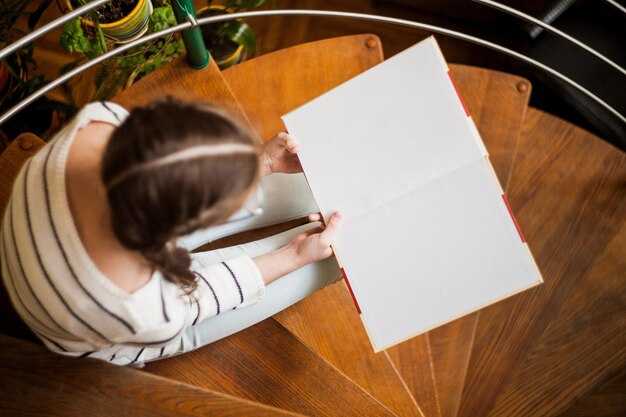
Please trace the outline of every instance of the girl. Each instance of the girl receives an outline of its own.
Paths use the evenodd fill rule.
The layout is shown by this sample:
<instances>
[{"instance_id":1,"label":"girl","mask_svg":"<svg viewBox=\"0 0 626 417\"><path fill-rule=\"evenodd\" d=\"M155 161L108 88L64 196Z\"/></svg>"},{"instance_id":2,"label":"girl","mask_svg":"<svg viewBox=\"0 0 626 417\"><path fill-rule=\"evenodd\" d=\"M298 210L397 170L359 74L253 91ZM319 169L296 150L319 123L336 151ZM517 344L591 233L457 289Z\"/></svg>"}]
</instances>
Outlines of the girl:
<instances>
[{"instance_id":1,"label":"girl","mask_svg":"<svg viewBox=\"0 0 626 417\"><path fill-rule=\"evenodd\" d=\"M329 245L342 220L336 212L325 227L315 222L321 220L302 174L261 176L276 173L296 173L302 170L296 156L298 143L286 134L280 134L262 148L245 127L217 108L201 103L188 104L168 99L129 112L113 103L91 103L44 148L26 163L15 184L3 223L1 241L3 280L15 308L27 324L51 350L68 355L102 359L117 364L138 364L192 350L242 329L268 317L341 277ZM217 237L308 215L312 223L250 244L210 252L190 254L189 250ZM258 197L263 188L268 195L263 205Z\"/></svg>"}]
</instances>

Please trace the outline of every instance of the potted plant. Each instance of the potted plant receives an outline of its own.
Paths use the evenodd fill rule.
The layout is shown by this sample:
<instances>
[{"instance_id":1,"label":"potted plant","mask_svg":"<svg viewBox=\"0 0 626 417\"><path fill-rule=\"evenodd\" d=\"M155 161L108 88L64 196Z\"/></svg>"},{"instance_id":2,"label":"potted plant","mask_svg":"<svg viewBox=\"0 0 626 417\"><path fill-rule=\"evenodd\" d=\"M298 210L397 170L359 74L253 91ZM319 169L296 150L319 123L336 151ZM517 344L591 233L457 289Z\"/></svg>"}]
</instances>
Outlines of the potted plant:
<instances>
[{"instance_id":1,"label":"potted plant","mask_svg":"<svg viewBox=\"0 0 626 417\"><path fill-rule=\"evenodd\" d=\"M254 51L256 44L256 39L253 31L250 26L238 18L237 20L206 25L202 26L202 33L205 44L218 65L222 69L232 66L244 60L248 51ZM208 5L198 11L198 17L206 17L249 10L261 6L265 0L227 0L224 5L215 5L212 0L208 0Z\"/></svg>"},{"instance_id":2,"label":"potted plant","mask_svg":"<svg viewBox=\"0 0 626 417\"><path fill-rule=\"evenodd\" d=\"M80 19L84 24L93 28L98 27L106 37L117 43L122 43L130 41L139 37L145 33L148 28L149 21L149 17L153 10L152 4L150 0L114 0L91 13ZM81 6L88 3L88 0L64 0L65 11L72 10L76 7Z\"/></svg>"},{"instance_id":3,"label":"potted plant","mask_svg":"<svg viewBox=\"0 0 626 417\"><path fill-rule=\"evenodd\" d=\"M33 59L34 45L31 43L3 59L0 63L0 114L5 112L38 89L44 82L43 76L35 76L36 64ZM21 133L28 131L44 138L50 129L53 119L53 113L58 112L61 118L66 118L71 110L63 104L47 98L42 97L30 105L5 123L0 128L0 134L2 145L7 145L9 141ZM19 28L24 28L29 31L33 30L42 14L50 4L52 0L42 0L34 10L28 8L29 2L17 0L0 1L0 49L25 35L26 31ZM26 26L22 26L20 18L28 21Z\"/></svg>"},{"instance_id":4,"label":"potted plant","mask_svg":"<svg viewBox=\"0 0 626 417\"><path fill-rule=\"evenodd\" d=\"M66 90L68 98L74 105L82 105L84 101L105 100L111 98L124 88L130 85L143 76L177 57L185 49L178 35L168 35L167 37L150 41L131 49L120 56L111 59L98 66L89 81L93 83L93 91L89 92L88 96L82 100L74 98L74 91ZM75 19L64 26L60 41L64 49L70 53L77 52L83 55L69 65L63 68L63 72L68 70L85 61L102 54L114 46L106 37L97 16L93 20L89 17L91 22L95 22L94 26L83 21ZM148 31L153 32L175 25L176 21L172 10L167 1L163 0L154 0L155 6L153 13L149 16Z\"/></svg>"}]
</instances>

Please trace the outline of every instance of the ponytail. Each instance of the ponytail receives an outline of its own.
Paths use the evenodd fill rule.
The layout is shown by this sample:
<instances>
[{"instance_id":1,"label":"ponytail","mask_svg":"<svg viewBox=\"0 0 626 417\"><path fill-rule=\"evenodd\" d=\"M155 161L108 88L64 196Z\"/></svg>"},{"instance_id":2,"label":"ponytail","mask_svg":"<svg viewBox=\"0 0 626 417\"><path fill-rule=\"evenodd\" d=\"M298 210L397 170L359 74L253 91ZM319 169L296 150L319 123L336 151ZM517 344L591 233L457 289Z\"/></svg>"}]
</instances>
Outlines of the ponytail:
<instances>
[{"instance_id":1,"label":"ponytail","mask_svg":"<svg viewBox=\"0 0 626 417\"><path fill-rule=\"evenodd\" d=\"M196 275L190 270L191 262L191 258L189 252L185 249L168 244L165 244L160 250L152 251L145 251L141 252L146 259L155 266L165 279L176 284L188 294L192 292L196 289Z\"/></svg>"}]
</instances>

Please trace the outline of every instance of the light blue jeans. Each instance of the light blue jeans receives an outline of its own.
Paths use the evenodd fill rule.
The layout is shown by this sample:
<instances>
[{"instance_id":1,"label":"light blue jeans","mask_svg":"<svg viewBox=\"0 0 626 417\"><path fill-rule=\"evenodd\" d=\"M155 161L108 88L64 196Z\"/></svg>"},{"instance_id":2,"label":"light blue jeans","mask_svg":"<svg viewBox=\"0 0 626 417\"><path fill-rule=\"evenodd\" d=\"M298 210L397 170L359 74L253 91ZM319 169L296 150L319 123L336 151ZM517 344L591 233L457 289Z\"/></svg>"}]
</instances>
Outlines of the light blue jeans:
<instances>
[{"instance_id":1,"label":"light blue jeans","mask_svg":"<svg viewBox=\"0 0 626 417\"><path fill-rule=\"evenodd\" d=\"M307 265L267 285L264 299L256 304L240 309L227 311L215 317L209 318L187 329L182 338L181 345L177 354L193 350L228 336L255 324L275 314L341 278L341 273L335 257ZM180 245L192 250L208 242L237 233L304 217L310 214L318 212L318 208L306 182L303 174L273 174L262 178L261 183L264 193L263 214L200 231L181 239ZM245 254L254 257L277 249L287 244L292 238L306 230L319 226L319 223L310 223L276 235L241 245L205 252L216 263Z\"/></svg>"}]
</instances>

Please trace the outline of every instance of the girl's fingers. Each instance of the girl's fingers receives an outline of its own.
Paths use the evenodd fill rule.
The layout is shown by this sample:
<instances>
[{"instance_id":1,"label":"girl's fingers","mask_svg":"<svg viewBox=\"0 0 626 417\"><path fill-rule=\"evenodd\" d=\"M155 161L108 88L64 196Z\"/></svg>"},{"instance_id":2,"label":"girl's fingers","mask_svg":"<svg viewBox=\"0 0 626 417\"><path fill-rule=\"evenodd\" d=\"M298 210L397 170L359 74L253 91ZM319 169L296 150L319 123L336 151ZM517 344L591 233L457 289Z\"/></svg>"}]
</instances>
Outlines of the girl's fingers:
<instances>
[{"instance_id":1,"label":"girl's fingers","mask_svg":"<svg viewBox=\"0 0 626 417\"><path fill-rule=\"evenodd\" d=\"M318 221L322 221L322 218L320 213L316 213L308 215L308 220L312 222Z\"/></svg>"},{"instance_id":2,"label":"girl's fingers","mask_svg":"<svg viewBox=\"0 0 626 417\"><path fill-rule=\"evenodd\" d=\"M289 152L292 153L297 153L299 145L299 142L294 138L290 136L288 136L285 142L286 147Z\"/></svg>"},{"instance_id":3,"label":"girl's fingers","mask_svg":"<svg viewBox=\"0 0 626 417\"><path fill-rule=\"evenodd\" d=\"M333 238L335 234L339 229L342 223L342 214L339 212L335 212L330 218L326 227L321 234L321 240L328 244L332 243Z\"/></svg>"}]
</instances>

